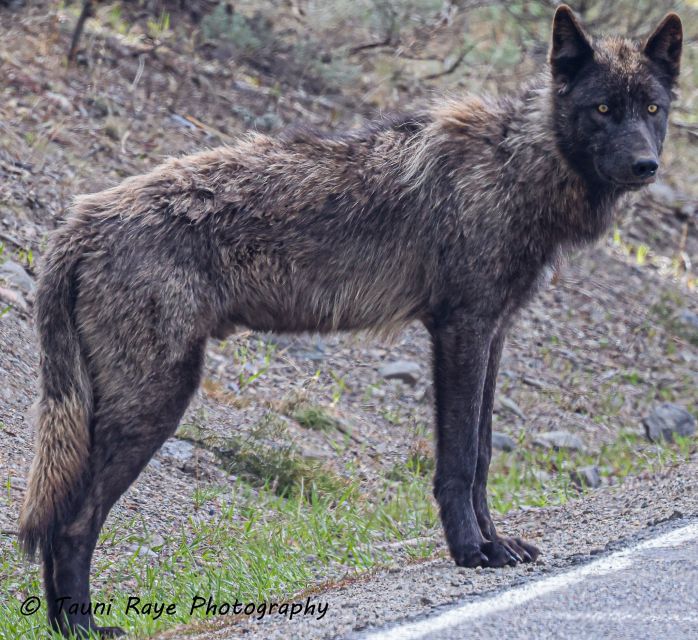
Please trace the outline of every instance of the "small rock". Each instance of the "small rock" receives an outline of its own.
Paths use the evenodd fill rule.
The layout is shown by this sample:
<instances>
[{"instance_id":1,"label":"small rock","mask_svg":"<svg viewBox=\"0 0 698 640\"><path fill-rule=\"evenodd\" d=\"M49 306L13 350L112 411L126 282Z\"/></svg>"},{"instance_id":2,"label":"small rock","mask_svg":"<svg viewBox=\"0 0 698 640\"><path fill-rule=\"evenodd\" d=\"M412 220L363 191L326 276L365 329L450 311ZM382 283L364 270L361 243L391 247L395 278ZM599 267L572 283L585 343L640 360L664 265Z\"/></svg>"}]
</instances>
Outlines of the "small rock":
<instances>
[{"instance_id":1,"label":"small rock","mask_svg":"<svg viewBox=\"0 0 698 640\"><path fill-rule=\"evenodd\" d=\"M553 478L552 474L542 469L532 469L531 473L534 479L538 481L539 483L544 484L549 481Z\"/></svg>"},{"instance_id":2,"label":"small rock","mask_svg":"<svg viewBox=\"0 0 698 640\"><path fill-rule=\"evenodd\" d=\"M544 448L558 450L565 449L577 451L582 451L586 448L583 442L578 436L569 432L560 430L540 434L534 439L533 443Z\"/></svg>"},{"instance_id":3,"label":"small rock","mask_svg":"<svg viewBox=\"0 0 698 640\"><path fill-rule=\"evenodd\" d=\"M397 379L414 386L418 382L421 376L421 368L417 363L409 361L397 361L384 365L379 371L380 375L387 379Z\"/></svg>"},{"instance_id":4,"label":"small rock","mask_svg":"<svg viewBox=\"0 0 698 640\"><path fill-rule=\"evenodd\" d=\"M0 265L0 277L6 281L13 284L24 292L27 293L32 293L36 287L34 280L21 265L11 260L8 260Z\"/></svg>"},{"instance_id":5,"label":"small rock","mask_svg":"<svg viewBox=\"0 0 698 640\"><path fill-rule=\"evenodd\" d=\"M127 551L133 556L142 558L149 557L153 558L157 557L157 553L155 552L147 546L140 544L136 543L132 543L127 547Z\"/></svg>"},{"instance_id":6,"label":"small rock","mask_svg":"<svg viewBox=\"0 0 698 640\"><path fill-rule=\"evenodd\" d=\"M698 330L698 314L688 309L684 309L679 312L678 317L679 321L687 325L696 330Z\"/></svg>"},{"instance_id":7,"label":"small rock","mask_svg":"<svg viewBox=\"0 0 698 640\"><path fill-rule=\"evenodd\" d=\"M25 312L29 311L27 305L21 294L6 288L0 287L0 302L5 303L0 305L0 312L2 312L4 306L7 304L20 310Z\"/></svg>"},{"instance_id":8,"label":"small rock","mask_svg":"<svg viewBox=\"0 0 698 640\"><path fill-rule=\"evenodd\" d=\"M55 104L63 111L70 114L74 111L73 106L69 99L65 96L59 93L49 91L44 94L47 100Z\"/></svg>"},{"instance_id":9,"label":"small rock","mask_svg":"<svg viewBox=\"0 0 698 640\"><path fill-rule=\"evenodd\" d=\"M599 470L597 466L593 465L580 468L570 473L570 477L573 484L580 488L584 487L593 488L598 488L601 484L601 478Z\"/></svg>"},{"instance_id":10,"label":"small rock","mask_svg":"<svg viewBox=\"0 0 698 640\"><path fill-rule=\"evenodd\" d=\"M149 540L149 546L153 549L157 550L165 545L165 540L162 536L158 534L154 534Z\"/></svg>"},{"instance_id":11,"label":"small rock","mask_svg":"<svg viewBox=\"0 0 698 640\"><path fill-rule=\"evenodd\" d=\"M646 437L652 442L656 442L662 439L672 442L675 434L682 436L690 436L696 433L696 421L694 417L682 407L678 405L670 403L664 403L655 407L648 416L643 419Z\"/></svg>"},{"instance_id":12,"label":"small rock","mask_svg":"<svg viewBox=\"0 0 698 640\"><path fill-rule=\"evenodd\" d=\"M163 457L171 460L176 466L182 470L188 470L194 457L195 446L188 441L177 439L172 439L165 442L161 448L159 453Z\"/></svg>"},{"instance_id":13,"label":"small rock","mask_svg":"<svg viewBox=\"0 0 698 640\"><path fill-rule=\"evenodd\" d=\"M282 122L278 115L272 112L267 112L254 119L253 124L254 127L262 131L270 131L281 127L283 123Z\"/></svg>"},{"instance_id":14,"label":"small rock","mask_svg":"<svg viewBox=\"0 0 698 640\"><path fill-rule=\"evenodd\" d=\"M546 387L545 383L541 380L533 377L526 376L522 379L525 384L540 389L545 389Z\"/></svg>"},{"instance_id":15,"label":"small rock","mask_svg":"<svg viewBox=\"0 0 698 640\"><path fill-rule=\"evenodd\" d=\"M492 432L492 444L493 448L499 450L507 452L513 451L516 447L516 443L511 437L506 434L499 432Z\"/></svg>"},{"instance_id":16,"label":"small rock","mask_svg":"<svg viewBox=\"0 0 698 640\"><path fill-rule=\"evenodd\" d=\"M526 420L526 416L520 408L516 403L516 402L506 396L499 396L498 399L501 406L507 409L523 420Z\"/></svg>"}]
</instances>

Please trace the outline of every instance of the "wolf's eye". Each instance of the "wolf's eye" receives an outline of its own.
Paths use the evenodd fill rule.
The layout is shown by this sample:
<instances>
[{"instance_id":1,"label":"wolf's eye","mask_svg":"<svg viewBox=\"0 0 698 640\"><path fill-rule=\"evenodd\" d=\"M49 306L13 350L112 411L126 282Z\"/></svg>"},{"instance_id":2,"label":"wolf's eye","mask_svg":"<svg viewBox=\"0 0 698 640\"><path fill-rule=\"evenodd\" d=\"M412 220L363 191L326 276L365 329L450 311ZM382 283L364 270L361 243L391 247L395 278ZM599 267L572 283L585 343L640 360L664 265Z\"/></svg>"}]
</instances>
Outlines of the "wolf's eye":
<instances>
[{"instance_id":1,"label":"wolf's eye","mask_svg":"<svg viewBox=\"0 0 698 640\"><path fill-rule=\"evenodd\" d=\"M648 105L647 109L650 114L656 114L658 110L658 105L654 104L649 104L651 105Z\"/></svg>"},{"instance_id":2,"label":"wolf's eye","mask_svg":"<svg viewBox=\"0 0 698 640\"><path fill-rule=\"evenodd\" d=\"M597 106L597 109L599 113L603 114L607 114L609 111L609 109L608 105L602 103Z\"/></svg>"}]
</instances>

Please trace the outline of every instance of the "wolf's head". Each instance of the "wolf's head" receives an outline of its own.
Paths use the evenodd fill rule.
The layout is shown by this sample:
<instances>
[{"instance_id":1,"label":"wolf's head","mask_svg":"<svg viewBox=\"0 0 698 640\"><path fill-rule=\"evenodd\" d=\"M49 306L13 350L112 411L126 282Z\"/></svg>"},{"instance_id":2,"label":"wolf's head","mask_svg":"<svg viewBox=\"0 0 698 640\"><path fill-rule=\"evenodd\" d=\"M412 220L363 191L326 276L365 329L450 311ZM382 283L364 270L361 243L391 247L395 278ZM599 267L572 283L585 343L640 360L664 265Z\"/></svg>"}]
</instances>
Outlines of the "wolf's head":
<instances>
[{"instance_id":1,"label":"wolf's head","mask_svg":"<svg viewBox=\"0 0 698 640\"><path fill-rule=\"evenodd\" d=\"M678 15L671 13L666 16L652 34L642 43L619 37L606 37L593 40L585 33L569 7L561 5L555 13L549 57L554 87L553 100L555 131L560 149L573 168L592 184L623 190L637 188L654 180L667 127L668 112L679 70L682 41L682 25Z\"/></svg>"}]
</instances>

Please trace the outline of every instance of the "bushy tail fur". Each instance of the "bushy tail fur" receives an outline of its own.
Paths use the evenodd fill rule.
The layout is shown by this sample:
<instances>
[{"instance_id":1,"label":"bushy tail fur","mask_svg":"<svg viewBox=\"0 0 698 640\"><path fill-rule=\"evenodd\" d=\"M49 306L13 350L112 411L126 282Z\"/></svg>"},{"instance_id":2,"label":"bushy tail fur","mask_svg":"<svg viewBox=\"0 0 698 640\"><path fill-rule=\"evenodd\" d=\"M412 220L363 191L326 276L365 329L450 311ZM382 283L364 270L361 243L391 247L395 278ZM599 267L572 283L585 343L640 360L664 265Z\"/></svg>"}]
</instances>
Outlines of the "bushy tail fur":
<instances>
[{"instance_id":1,"label":"bushy tail fur","mask_svg":"<svg viewBox=\"0 0 698 640\"><path fill-rule=\"evenodd\" d=\"M76 289L75 268L80 256L80 246L67 228L56 237L37 291L36 316L40 347L41 384L36 429L35 456L31 467L26 495L20 518L19 537L23 549L31 557L38 548L43 550L49 542L54 527L62 520L81 491L89 453L90 441L89 423L92 410L92 393L74 316Z\"/></svg>"}]
</instances>

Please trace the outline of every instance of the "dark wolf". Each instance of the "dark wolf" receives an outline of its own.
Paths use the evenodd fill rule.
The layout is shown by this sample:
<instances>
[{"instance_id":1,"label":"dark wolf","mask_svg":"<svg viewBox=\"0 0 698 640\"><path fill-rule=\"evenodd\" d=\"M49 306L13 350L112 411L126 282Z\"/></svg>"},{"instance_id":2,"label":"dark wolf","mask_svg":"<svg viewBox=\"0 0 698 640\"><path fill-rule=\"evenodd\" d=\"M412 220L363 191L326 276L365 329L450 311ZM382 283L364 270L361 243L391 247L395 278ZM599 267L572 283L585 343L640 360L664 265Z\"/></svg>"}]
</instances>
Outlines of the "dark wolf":
<instances>
[{"instance_id":1,"label":"dark wolf","mask_svg":"<svg viewBox=\"0 0 698 640\"><path fill-rule=\"evenodd\" d=\"M437 460L434 487L450 552L458 566L501 567L535 559L539 550L525 541L499 535L488 512L486 486L491 450L491 415L498 364L506 332L517 310L531 297L546 270L565 249L594 241L608 228L621 195L654 181L679 68L683 32L679 16L669 13L644 43L618 37L590 38L567 6L560 6L554 16L548 68L512 97L451 99L410 116L386 120L343 134L288 133L275 138L254 134L235 145L176 159L101 193L79 197L66 224L54 234L39 283L36 316L41 355L41 388L36 451L19 528L24 550L42 554L49 623L63 632L97 628L103 635L118 634L118 629L98 628L89 613L57 615L57 596L88 604L90 563L98 534L111 508L175 428L199 382L206 340L243 326L264 331L392 330L419 319L432 335L435 388Z\"/></svg>"}]
</instances>

